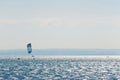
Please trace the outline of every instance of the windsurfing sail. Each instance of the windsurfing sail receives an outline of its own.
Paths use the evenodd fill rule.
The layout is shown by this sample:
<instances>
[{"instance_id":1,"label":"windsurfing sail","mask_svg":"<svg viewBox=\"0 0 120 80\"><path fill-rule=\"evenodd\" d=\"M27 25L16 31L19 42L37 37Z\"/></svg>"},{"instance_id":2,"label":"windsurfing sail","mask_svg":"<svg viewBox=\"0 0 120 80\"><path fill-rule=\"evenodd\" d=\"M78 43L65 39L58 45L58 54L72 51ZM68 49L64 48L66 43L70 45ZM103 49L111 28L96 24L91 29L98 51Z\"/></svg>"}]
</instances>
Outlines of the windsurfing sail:
<instances>
[{"instance_id":1,"label":"windsurfing sail","mask_svg":"<svg viewBox=\"0 0 120 80\"><path fill-rule=\"evenodd\" d=\"M29 54L32 52L32 46L30 42L28 45L27 43L27 50Z\"/></svg>"}]
</instances>

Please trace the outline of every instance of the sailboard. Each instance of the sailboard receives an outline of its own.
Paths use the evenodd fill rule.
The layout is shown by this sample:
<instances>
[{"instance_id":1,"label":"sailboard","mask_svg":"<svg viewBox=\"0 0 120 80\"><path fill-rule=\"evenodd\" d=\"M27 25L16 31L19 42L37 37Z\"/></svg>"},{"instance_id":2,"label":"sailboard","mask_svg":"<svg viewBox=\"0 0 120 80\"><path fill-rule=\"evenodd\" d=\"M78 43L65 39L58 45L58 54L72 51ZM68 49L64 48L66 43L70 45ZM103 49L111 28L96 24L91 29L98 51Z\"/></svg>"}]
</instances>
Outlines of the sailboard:
<instances>
[{"instance_id":1,"label":"sailboard","mask_svg":"<svg viewBox=\"0 0 120 80\"><path fill-rule=\"evenodd\" d=\"M32 52L32 47L31 43L28 43L27 46L27 51L30 55Z\"/></svg>"}]
</instances>

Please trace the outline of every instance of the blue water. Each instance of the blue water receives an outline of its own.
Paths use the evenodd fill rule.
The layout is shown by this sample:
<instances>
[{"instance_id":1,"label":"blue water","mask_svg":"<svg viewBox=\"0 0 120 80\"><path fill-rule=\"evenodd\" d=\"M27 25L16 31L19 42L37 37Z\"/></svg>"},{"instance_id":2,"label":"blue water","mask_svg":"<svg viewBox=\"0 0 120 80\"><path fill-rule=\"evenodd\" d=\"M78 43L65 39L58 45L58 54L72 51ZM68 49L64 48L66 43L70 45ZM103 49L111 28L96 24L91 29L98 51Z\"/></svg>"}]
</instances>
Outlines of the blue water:
<instances>
[{"instance_id":1,"label":"blue water","mask_svg":"<svg viewBox=\"0 0 120 80\"><path fill-rule=\"evenodd\" d=\"M120 55L120 49L33 49L33 50L32 54L37 55ZM17 49L13 50L0 50L0 55L28 55L27 50L28 49Z\"/></svg>"},{"instance_id":2,"label":"blue water","mask_svg":"<svg viewBox=\"0 0 120 80\"><path fill-rule=\"evenodd\" d=\"M5 59L0 59L0 80L120 80L120 60L118 59L84 59L50 59L49 58L45 59L20 59L20 60L13 58L15 59L11 59L7 58L8 59L3 58Z\"/></svg>"}]
</instances>

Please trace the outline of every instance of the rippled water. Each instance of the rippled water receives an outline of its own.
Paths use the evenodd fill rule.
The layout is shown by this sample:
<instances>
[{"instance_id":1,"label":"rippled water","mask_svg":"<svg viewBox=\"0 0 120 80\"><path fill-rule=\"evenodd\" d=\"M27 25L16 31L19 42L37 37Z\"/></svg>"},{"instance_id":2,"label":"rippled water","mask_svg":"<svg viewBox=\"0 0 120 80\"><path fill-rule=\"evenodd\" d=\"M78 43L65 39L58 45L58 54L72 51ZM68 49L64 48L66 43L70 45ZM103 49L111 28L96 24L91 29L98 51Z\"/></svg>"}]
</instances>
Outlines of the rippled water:
<instances>
[{"instance_id":1,"label":"rippled water","mask_svg":"<svg viewBox=\"0 0 120 80\"><path fill-rule=\"evenodd\" d=\"M94 59L19 59L21 60L13 59L0 59L0 80L120 80L120 60L112 59L101 60L97 59L98 60Z\"/></svg>"}]
</instances>

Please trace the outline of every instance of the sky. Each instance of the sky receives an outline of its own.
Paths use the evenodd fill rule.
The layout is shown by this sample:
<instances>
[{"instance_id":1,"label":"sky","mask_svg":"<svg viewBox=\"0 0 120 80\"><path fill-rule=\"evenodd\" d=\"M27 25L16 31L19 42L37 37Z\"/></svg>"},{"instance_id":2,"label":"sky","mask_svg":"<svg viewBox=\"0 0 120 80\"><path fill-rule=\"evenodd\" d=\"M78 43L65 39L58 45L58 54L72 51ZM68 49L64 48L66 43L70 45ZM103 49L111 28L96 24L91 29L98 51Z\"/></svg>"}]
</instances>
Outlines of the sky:
<instances>
[{"instance_id":1,"label":"sky","mask_svg":"<svg viewBox=\"0 0 120 80\"><path fill-rule=\"evenodd\" d=\"M90 49L88 48L99 49L120 49L120 0L0 0L0 49L22 49L26 48L26 44L30 42L32 45L34 49L65 48L73 49L74 48L81 49L85 48Z\"/></svg>"}]
</instances>

